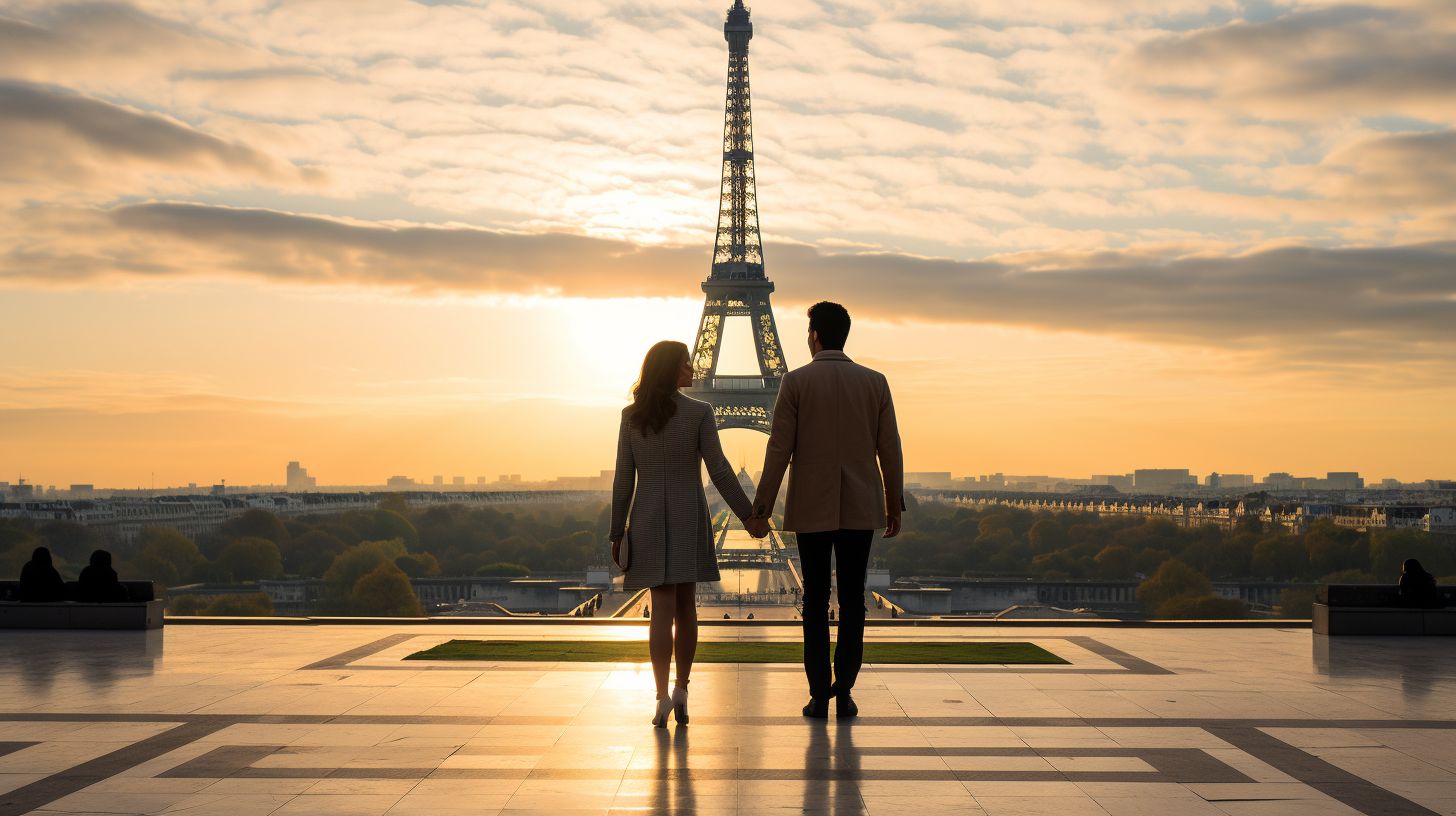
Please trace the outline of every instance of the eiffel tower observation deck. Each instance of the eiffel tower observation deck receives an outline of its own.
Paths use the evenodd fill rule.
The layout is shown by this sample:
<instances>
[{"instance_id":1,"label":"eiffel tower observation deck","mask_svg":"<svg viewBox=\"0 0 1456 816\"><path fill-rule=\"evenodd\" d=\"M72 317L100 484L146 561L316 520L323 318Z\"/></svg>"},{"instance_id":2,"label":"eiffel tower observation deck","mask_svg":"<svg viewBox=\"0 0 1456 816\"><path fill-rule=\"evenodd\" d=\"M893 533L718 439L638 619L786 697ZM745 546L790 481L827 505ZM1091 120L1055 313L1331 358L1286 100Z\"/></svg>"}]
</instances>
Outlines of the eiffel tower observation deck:
<instances>
[{"instance_id":1,"label":"eiffel tower observation deck","mask_svg":"<svg viewBox=\"0 0 1456 816\"><path fill-rule=\"evenodd\" d=\"M685 393L713 404L718 428L746 428L768 433L780 381L787 369L769 299L775 287L765 274L756 194L748 53L753 31L749 9L739 0L728 11L723 31L729 47L719 211L710 276L701 284L706 297L693 355L694 385ZM732 317L748 317L754 345L757 372L719 372L719 365L725 328Z\"/></svg>"}]
</instances>

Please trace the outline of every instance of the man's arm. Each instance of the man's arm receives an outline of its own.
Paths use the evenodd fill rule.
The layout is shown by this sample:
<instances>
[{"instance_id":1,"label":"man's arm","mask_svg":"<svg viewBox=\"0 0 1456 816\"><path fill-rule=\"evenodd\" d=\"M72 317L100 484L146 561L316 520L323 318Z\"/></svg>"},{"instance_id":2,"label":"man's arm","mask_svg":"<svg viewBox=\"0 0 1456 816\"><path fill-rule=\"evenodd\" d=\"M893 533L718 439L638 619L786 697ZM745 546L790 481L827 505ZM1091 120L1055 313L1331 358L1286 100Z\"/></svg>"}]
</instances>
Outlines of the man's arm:
<instances>
[{"instance_id":1,"label":"man's arm","mask_svg":"<svg viewBox=\"0 0 1456 816\"><path fill-rule=\"evenodd\" d=\"M887 527L883 537L890 538L899 533L901 516L905 508L904 495L903 455L894 406L888 383L885 380L879 416L877 438L877 451L886 498Z\"/></svg>"},{"instance_id":2,"label":"man's arm","mask_svg":"<svg viewBox=\"0 0 1456 816\"><path fill-rule=\"evenodd\" d=\"M797 390L792 377L785 377L782 382L775 406L769 441L766 448L763 471L754 502L754 516L766 518L772 514L781 483L795 447L797 420Z\"/></svg>"}]
</instances>

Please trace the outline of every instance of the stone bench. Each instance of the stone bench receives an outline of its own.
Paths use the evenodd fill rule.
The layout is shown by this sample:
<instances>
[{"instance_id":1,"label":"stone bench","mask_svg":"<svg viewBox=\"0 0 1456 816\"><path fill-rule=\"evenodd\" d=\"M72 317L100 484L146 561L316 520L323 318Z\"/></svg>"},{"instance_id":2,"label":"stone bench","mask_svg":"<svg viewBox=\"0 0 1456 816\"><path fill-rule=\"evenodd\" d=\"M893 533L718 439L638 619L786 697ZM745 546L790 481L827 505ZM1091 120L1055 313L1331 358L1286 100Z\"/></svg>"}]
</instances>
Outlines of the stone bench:
<instances>
[{"instance_id":1,"label":"stone bench","mask_svg":"<svg viewBox=\"0 0 1456 816\"><path fill-rule=\"evenodd\" d=\"M1442 605L1420 608L1402 604L1396 587L1385 585L1327 585L1318 589L1312 611L1312 629L1315 634L1332 635L1456 635L1456 587L1438 587L1437 603Z\"/></svg>"},{"instance_id":2,"label":"stone bench","mask_svg":"<svg viewBox=\"0 0 1456 816\"><path fill-rule=\"evenodd\" d=\"M93 603L70 600L56 602L22 603L15 601L19 585L17 581L0 581L0 629L154 629L163 627L164 601L157 598L154 584L149 581L121 581L129 600L109 603ZM66 597L74 599L78 588L76 582L67 582Z\"/></svg>"}]
</instances>

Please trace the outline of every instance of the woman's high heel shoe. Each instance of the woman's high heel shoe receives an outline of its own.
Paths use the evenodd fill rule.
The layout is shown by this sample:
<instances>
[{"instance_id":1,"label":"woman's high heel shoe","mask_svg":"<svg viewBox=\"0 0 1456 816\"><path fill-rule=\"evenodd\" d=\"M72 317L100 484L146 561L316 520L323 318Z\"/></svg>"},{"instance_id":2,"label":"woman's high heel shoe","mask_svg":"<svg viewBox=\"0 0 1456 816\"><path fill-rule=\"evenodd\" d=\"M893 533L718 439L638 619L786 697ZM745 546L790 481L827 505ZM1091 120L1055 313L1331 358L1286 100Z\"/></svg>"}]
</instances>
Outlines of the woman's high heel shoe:
<instances>
[{"instance_id":1,"label":"woman's high heel shoe","mask_svg":"<svg viewBox=\"0 0 1456 816\"><path fill-rule=\"evenodd\" d=\"M653 725L658 728L666 728L668 717L673 710L673 700L671 696L666 696L657 700L656 713L652 721Z\"/></svg>"},{"instance_id":2,"label":"woman's high heel shoe","mask_svg":"<svg viewBox=\"0 0 1456 816\"><path fill-rule=\"evenodd\" d=\"M687 725L689 721L689 717L687 708L688 694L687 688L682 686L674 686L671 693L670 698L672 704L675 720L681 725Z\"/></svg>"}]
</instances>

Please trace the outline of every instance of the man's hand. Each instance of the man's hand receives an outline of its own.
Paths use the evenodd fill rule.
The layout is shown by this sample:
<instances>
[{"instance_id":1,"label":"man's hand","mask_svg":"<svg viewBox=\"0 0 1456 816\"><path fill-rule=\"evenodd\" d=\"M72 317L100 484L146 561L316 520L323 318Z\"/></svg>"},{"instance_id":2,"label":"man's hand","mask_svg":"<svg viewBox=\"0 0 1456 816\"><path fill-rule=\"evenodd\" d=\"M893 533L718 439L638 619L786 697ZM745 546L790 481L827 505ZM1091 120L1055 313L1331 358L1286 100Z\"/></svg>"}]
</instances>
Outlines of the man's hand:
<instances>
[{"instance_id":1,"label":"man's hand","mask_svg":"<svg viewBox=\"0 0 1456 816\"><path fill-rule=\"evenodd\" d=\"M887 539L892 538L898 535L901 527L901 515L887 514L886 526L881 538Z\"/></svg>"},{"instance_id":2,"label":"man's hand","mask_svg":"<svg viewBox=\"0 0 1456 816\"><path fill-rule=\"evenodd\" d=\"M753 538L762 539L768 535L770 527L766 518L758 516L752 516L743 522L746 529Z\"/></svg>"},{"instance_id":3,"label":"man's hand","mask_svg":"<svg viewBox=\"0 0 1456 816\"><path fill-rule=\"evenodd\" d=\"M614 564L620 563L620 556L621 538L613 538L611 541L611 557Z\"/></svg>"}]
</instances>

